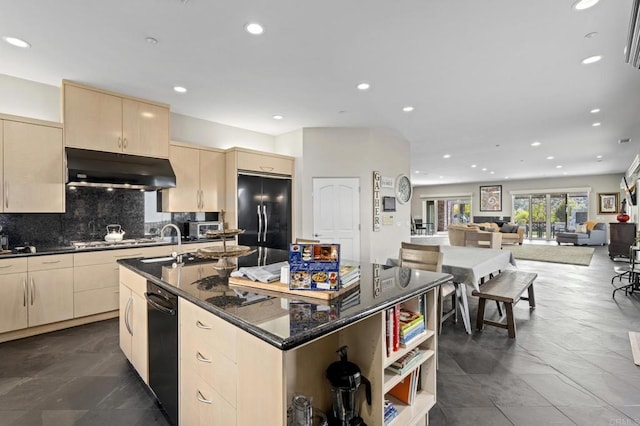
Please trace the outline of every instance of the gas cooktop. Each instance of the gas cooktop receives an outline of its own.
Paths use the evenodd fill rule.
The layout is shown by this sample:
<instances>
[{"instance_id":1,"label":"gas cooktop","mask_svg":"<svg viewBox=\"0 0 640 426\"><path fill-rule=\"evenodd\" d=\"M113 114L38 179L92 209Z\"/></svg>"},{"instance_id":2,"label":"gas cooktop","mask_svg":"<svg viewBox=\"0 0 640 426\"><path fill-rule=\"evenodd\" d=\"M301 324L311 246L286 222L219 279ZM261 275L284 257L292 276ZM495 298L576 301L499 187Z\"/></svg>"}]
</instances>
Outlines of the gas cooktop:
<instances>
[{"instance_id":1,"label":"gas cooktop","mask_svg":"<svg viewBox=\"0 0 640 426\"><path fill-rule=\"evenodd\" d=\"M102 247L125 246L139 245L143 244L162 243L165 241L151 238L138 238L136 239L125 239L116 242L99 240L95 241L71 241L71 245L76 249L98 248Z\"/></svg>"}]
</instances>

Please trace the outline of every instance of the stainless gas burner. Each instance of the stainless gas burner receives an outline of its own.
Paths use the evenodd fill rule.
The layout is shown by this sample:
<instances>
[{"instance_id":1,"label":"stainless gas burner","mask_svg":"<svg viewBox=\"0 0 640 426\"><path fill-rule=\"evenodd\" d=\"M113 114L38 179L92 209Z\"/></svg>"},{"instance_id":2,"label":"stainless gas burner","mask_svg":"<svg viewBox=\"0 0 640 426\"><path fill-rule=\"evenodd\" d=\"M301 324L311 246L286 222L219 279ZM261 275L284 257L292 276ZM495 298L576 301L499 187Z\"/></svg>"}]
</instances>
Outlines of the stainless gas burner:
<instances>
[{"instance_id":1,"label":"stainless gas burner","mask_svg":"<svg viewBox=\"0 0 640 426\"><path fill-rule=\"evenodd\" d=\"M110 241L104 241L100 240L96 241L72 241L71 244L76 250L84 249L105 247L128 246L146 244L158 243L162 243L162 240L158 240L151 238L139 238L135 239L123 239L123 240L114 242Z\"/></svg>"}]
</instances>

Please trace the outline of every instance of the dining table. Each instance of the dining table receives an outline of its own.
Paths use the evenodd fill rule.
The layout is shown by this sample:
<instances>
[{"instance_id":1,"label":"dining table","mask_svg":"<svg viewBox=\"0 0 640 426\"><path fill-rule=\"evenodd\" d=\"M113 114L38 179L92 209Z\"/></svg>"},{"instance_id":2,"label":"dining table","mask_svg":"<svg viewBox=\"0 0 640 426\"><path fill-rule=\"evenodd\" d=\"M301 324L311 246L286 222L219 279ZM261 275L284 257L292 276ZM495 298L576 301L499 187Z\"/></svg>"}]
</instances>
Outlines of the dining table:
<instances>
[{"instance_id":1,"label":"dining table","mask_svg":"<svg viewBox=\"0 0 640 426\"><path fill-rule=\"evenodd\" d=\"M453 275L453 282L456 288L456 296L466 332L471 335L470 320L467 293L467 286L472 286L475 290L479 290L480 286L486 278L497 274L501 271L509 268L516 267L515 259L511 251L507 249L497 249L441 245L440 250L443 254L442 272Z\"/></svg>"}]
</instances>

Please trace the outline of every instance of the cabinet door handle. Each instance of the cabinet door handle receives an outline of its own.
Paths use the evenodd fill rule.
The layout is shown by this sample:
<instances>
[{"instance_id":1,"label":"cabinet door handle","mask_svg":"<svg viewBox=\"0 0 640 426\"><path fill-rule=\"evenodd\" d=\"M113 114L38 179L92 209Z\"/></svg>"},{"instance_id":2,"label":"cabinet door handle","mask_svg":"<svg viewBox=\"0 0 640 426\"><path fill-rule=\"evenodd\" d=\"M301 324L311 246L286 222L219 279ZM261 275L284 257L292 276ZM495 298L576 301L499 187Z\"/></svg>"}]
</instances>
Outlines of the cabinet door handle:
<instances>
[{"instance_id":1,"label":"cabinet door handle","mask_svg":"<svg viewBox=\"0 0 640 426\"><path fill-rule=\"evenodd\" d=\"M209 400L205 398L203 394L202 394L200 390L197 390L197 399L201 402L208 404L212 404L212 400Z\"/></svg>"},{"instance_id":2,"label":"cabinet door handle","mask_svg":"<svg viewBox=\"0 0 640 426\"><path fill-rule=\"evenodd\" d=\"M23 306L27 307L27 292L28 294L27 287L27 281L25 277L23 280Z\"/></svg>"},{"instance_id":3,"label":"cabinet door handle","mask_svg":"<svg viewBox=\"0 0 640 426\"><path fill-rule=\"evenodd\" d=\"M212 360L210 359L205 358L200 352L197 352L196 355L196 359L201 362L206 363L212 363Z\"/></svg>"},{"instance_id":4,"label":"cabinet door handle","mask_svg":"<svg viewBox=\"0 0 640 426\"><path fill-rule=\"evenodd\" d=\"M264 171L270 172L274 170L274 167L268 166L260 166L260 169Z\"/></svg>"},{"instance_id":5,"label":"cabinet door handle","mask_svg":"<svg viewBox=\"0 0 640 426\"><path fill-rule=\"evenodd\" d=\"M124 255L114 256L116 259L125 258L141 257L144 255L141 253L132 253L134 254L130 254ZM118 267L117 269L119 269Z\"/></svg>"},{"instance_id":6,"label":"cabinet door handle","mask_svg":"<svg viewBox=\"0 0 640 426\"><path fill-rule=\"evenodd\" d=\"M35 282L33 276L31 279L31 299L30 303L33 307L34 304L35 298Z\"/></svg>"},{"instance_id":7,"label":"cabinet door handle","mask_svg":"<svg viewBox=\"0 0 640 426\"><path fill-rule=\"evenodd\" d=\"M9 206L9 192L10 186L8 181L6 181L5 184L5 208L8 208Z\"/></svg>"},{"instance_id":8,"label":"cabinet door handle","mask_svg":"<svg viewBox=\"0 0 640 426\"><path fill-rule=\"evenodd\" d=\"M122 138L120 137L118 137L118 143L117 141L118 147L118 148L122 148Z\"/></svg>"},{"instance_id":9,"label":"cabinet door handle","mask_svg":"<svg viewBox=\"0 0 640 426\"><path fill-rule=\"evenodd\" d=\"M210 330L211 328L211 327L203 323L199 320L196 321L196 326L199 328L207 330Z\"/></svg>"},{"instance_id":10,"label":"cabinet door handle","mask_svg":"<svg viewBox=\"0 0 640 426\"><path fill-rule=\"evenodd\" d=\"M15 265L10 264L8 265L0 266L0 269L3 269L12 267Z\"/></svg>"},{"instance_id":11,"label":"cabinet door handle","mask_svg":"<svg viewBox=\"0 0 640 426\"><path fill-rule=\"evenodd\" d=\"M125 325L130 335L133 336L133 332L130 325L129 320L129 315L131 307L132 302L132 298L130 297L129 296L125 310L124 317Z\"/></svg>"},{"instance_id":12,"label":"cabinet door handle","mask_svg":"<svg viewBox=\"0 0 640 426\"><path fill-rule=\"evenodd\" d=\"M56 260L54 261L44 261L41 263L46 264L53 264L60 263L60 260Z\"/></svg>"},{"instance_id":13,"label":"cabinet door handle","mask_svg":"<svg viewBox=\"0 0 640 426\"><path fill-rule=\"evenodd\" d=\"M126 149L128 145L128 141L126 137L123 140L123 148Z\"/></svg>"}]
</instances>

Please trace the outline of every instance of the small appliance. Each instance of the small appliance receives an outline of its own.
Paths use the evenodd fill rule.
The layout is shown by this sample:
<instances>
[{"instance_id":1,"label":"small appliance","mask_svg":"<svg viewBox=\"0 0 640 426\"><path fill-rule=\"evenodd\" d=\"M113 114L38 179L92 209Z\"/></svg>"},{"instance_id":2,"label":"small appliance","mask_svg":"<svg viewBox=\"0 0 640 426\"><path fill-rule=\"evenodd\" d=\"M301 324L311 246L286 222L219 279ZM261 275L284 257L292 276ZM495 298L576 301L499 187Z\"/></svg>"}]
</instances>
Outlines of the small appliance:
<instances>
[{"instance_id":1,"label":"small appliance","mask_svg":"<svg viewBox=\"0 0 640 426\"><path fill-rule=\"evenodd\" d=\"M208 231L214 231L222 229L222 221L190 221L184 223L183 232L185 238L190 240L208 238L205 233Z\"/></svg>"},{"instance_id":2,"label":"small appliance","mask_svg":"<svg viewBox=\"0 0 640 426\"><path fill-rule=\"evenodd\" d=\"M326 375L331 384L331 396L332 406L329 415L329 425L346 426L366 426L363 420L360 416L360 409L361 403L359 399L360 386L364 383L367 404L371 405L371 385L368 379L361 375L361 370L355 363L348 361L347 354L347 346L343 346L337 352L341 359L331 364L326 371Z\"/></svg>"}]
</instances>

